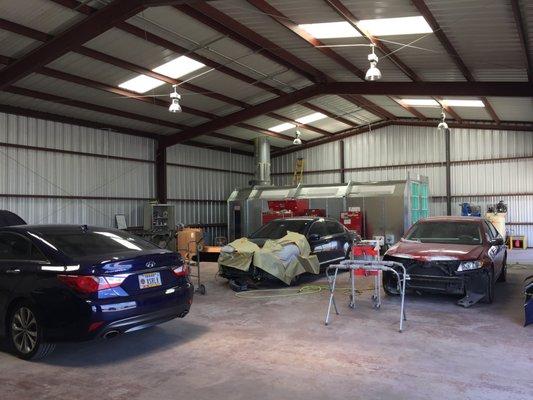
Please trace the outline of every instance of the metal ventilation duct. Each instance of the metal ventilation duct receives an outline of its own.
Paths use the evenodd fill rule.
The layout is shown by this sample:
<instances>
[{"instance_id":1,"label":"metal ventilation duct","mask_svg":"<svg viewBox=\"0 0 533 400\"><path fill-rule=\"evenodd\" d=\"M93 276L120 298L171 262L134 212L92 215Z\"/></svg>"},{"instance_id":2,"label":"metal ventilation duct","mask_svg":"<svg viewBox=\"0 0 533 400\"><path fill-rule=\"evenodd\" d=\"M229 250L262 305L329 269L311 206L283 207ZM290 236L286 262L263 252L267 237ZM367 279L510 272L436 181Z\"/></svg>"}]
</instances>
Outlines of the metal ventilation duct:
<instances>
[{"instance_id":1,"label":"metal ventilation duct","mask_svg":"<svg viewBox=\"0 0 533 400\"><path fill-rule=\"evenodd\" d=\"M263 186L267 186L271 185L271 167L270 148L270 144L267 137L258 137L254 139L255 155L255 176L252 185Z\"/></svg>"}]
</instances>

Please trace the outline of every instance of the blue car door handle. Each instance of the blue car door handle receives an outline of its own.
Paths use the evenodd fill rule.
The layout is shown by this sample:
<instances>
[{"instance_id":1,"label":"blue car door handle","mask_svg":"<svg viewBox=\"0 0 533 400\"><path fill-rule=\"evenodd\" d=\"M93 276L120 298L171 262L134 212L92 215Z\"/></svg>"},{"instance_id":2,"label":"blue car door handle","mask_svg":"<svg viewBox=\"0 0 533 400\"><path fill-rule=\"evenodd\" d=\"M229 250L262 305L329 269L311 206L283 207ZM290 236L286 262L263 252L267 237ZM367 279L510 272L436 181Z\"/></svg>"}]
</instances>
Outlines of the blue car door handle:
<instances>
[{"instance_id":1,"label":"blue car door handle","mask_svg":"<svg viewBox=\"0 0 533 400\"><path fill-rule=\"evenodd\" d=\"M6 271L6 274L17 274L21 273L21 270L19 269L10 269Z\"/></svg>"}]
</instances>

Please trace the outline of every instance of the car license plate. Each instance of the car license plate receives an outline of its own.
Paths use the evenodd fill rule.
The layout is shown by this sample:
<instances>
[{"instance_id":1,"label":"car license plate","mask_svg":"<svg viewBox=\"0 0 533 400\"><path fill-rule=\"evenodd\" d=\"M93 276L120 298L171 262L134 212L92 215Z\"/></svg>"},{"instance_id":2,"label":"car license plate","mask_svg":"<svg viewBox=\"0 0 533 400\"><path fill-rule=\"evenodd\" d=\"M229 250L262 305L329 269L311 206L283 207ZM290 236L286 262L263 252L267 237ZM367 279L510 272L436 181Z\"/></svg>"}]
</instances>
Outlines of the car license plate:
<instances>
[{"instance_id":1,"label":"car license plate","mask_svg":"<svg viewBox=\"0 0 533 400\"><path fill-rule=\"evenodd\" d=\"M157 272L153 273L143 274L138 276L140 289L152 288L155 287L160 286L162 285L161 281L161 277L159 272Z\"/></svg>"}]
</instances>

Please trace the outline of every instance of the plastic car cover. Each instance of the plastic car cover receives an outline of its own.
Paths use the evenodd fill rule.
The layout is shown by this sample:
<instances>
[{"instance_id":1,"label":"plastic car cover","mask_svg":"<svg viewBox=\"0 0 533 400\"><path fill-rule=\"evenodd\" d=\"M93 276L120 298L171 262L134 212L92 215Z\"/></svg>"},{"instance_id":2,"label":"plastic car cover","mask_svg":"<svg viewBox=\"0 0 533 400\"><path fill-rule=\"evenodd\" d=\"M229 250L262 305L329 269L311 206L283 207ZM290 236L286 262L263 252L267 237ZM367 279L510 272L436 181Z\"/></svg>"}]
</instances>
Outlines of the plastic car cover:
<instances>
[{"instance_id":1,"label":"plastic car cover","mask_svg":"<svg viewBox=\"0 0 533 400\"><path fill-rule=\"evenodd\" d=\"M248 271L252 261L254 266L266 272L287 284L297 275L307 272L317 274L319 273L319 263L318 259L315 255L311 255L311 248L305 236L292 232L288 232L286 236L276 240L267 240L262 248L259 247L245 238L239 239L227 245L235 251L231 252L222 252L218 261L220 265L231 267L244 271Z\"/></svg>"},{"instance_id":2,"label":"plastic car cover","mask_svg":"<svg viewBox=\"0 0 533 400\"><path fill-rule=\"evenodd\" d=\"M525 279L525 302L524 306L525 314L525 326L529 325L529 324L533 323L533 275Z\"/></svg>"}]
</instances>

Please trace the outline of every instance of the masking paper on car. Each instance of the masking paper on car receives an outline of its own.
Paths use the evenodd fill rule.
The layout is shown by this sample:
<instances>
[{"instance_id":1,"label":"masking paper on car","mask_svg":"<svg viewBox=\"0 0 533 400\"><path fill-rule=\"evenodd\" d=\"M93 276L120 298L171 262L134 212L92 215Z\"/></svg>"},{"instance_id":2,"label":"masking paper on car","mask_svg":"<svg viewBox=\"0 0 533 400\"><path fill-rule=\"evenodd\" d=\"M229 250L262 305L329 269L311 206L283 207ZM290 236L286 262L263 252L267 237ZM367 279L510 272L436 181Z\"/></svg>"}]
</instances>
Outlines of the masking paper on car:
<instances>
[{"instance_id":1,"label":"masking paper on car","mask_svg":"<svg viewBox=\"0 0 533 400\"><path fill-rule=\"evenodd\" d=\"M232 252L221 251L218 261L218 264L238 269L244 271L248 271L255 252L260 250L259 246L245 238L240 238L228 244L225 248L233 249Z\"/></svg>"},{"instance_id":2,"label":"masking paper on car","mask_svg":"<svg viewBox=\"0 0 533 400\"><path fill-rule=\"evenodd\" d=\"M287 284L296 276L306 272L315 274L319 274L319 263L318 259L315 255L311 255L311 248L305 236L292 232L288 232L286 236L276 240L267 240L262 249L245 238L237 240L228 245L236 250L232 253L221 253L219 260L219 264L247 271L253 260L253 265L263 270ZM255 246L255 250L253 256L249 253Z\"/></svg>"}]
</instances>

